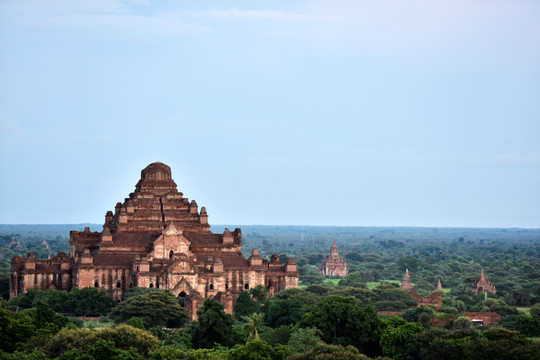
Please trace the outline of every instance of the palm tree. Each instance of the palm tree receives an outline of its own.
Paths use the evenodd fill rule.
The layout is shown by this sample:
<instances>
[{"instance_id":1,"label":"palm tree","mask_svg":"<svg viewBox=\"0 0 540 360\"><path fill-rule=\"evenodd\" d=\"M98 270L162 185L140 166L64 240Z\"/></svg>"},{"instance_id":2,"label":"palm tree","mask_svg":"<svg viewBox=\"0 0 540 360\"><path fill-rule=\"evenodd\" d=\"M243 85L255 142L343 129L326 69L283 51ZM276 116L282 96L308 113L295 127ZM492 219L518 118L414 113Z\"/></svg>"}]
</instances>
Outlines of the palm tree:
<instances>
[{"instance_id":1,"label":"palm tree","mask_svg":"<svg viewBox=\"0 0 540 360\"><path fill-rule=\"evenodd\" d=\"M261 313L253 313L253 314L245 316L243 316L243 319L246 323L244 329L249 332L248 339L247 337L247 342L249 342L253 340L260 340L258 329L259 327L262 323L264 315Z\"/></svg>"}]
</instances>

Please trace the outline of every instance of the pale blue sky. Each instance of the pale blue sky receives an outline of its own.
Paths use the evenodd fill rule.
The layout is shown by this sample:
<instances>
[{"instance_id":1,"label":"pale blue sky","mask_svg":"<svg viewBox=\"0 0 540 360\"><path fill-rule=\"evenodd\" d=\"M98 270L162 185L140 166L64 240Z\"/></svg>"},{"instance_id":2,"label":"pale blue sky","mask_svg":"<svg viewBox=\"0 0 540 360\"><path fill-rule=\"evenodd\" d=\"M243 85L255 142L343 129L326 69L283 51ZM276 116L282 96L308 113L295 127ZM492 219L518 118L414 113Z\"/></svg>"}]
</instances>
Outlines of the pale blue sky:
<instances>
[{"instance_id":1,"label":"pale blue sky","mask_svg":"<svg viewBox=\"0 0 540 360\"><path fill-rule=\"evenodd\" d=\"M423 226L540 227L540 1L411 0L347 1L236 1L0 0L0 197L2 201L0 223L103 223L105 212L132 192L143 168L156 160L170 165L180 191L209 210L210 224L402 225Z\"/></svg>"}]
</instances>

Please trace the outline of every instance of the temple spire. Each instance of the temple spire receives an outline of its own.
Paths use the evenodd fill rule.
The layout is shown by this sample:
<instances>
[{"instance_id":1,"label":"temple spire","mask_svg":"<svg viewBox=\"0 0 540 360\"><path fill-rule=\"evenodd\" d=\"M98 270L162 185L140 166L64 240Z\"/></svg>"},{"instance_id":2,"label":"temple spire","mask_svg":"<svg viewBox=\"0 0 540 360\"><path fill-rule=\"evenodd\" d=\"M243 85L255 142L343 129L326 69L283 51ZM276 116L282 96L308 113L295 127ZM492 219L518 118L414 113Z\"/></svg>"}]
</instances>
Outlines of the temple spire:
<instances>
[{"instance_id":1,"label":"temple spire","mask_svg":"<svg viewBox=\"0 0 540 360\"><path fill-rule=\"evenodd\" d=\"M331 250L331 256L339 256L337 245L335 240L334 239L333 244Z\"/></svg>"},{"instance_id":2,"label":"temple spire","mask_svg":"<svg viewBox=\"0 0 540 360\"><path fill-rule=\"evenodd\" d=\"M413 289L413 287L408 270L407 268L402 282L400 288L405 290L409 290Z\"/></svg>"},{"instance_id":3,"label":"temple spire","mask_svg":"<svg viewBox=\"0 0 540 360\"><path fill-rule=\"evenodd\" d=\"M330 255L328 258L323 259L322 265L319 269L319 271L323 277L327 275L346 277L348 275L349 269L344 258L339 256L337 245L334 238L333 242Z\"/></svg>"},{"instance_id":4,"label":"temple spire","mask_svg":"<svg viewBox=\"0 0 540 360\"><path fill-rule=\"evenodd\" d=\"M443 290L442 285L440 279L438 281L436 290Z\"/></svg>"}]
</instances>

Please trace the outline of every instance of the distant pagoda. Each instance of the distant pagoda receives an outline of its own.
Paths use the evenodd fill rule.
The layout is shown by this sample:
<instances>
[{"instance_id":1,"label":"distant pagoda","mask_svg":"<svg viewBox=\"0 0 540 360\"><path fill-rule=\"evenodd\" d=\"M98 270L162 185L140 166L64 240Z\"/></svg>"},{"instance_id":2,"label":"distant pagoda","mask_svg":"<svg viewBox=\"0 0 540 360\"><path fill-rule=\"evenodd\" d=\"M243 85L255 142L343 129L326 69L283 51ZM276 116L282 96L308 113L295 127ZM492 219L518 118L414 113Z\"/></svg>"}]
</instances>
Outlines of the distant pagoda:
<instances>
[{"instance_id":1,"label":"distant pagoda","mask_svg":"<svg viewBox=\"0 0 540 360\"><path fill-rule=\"evenodd\" d=\"M432 306L436 308L442 308L442 285L439 279L436 290L431 293L428 297L423 297L416 292L412 283L410 275L407 268L400 287L403 290L408 292L411 297L417 301L418 307L423 306Z\"/></svg>"},{"instance_id":2,"label":"distant pagoda","mask_svg":"<svg viewBox=\"0 0 540 360\"><path fill-rule=\"evenodd\" d=\"M411 281L410 275L408 271L408 269L407 268L400 287L401 289L409 291L414 289L413 285Z\"/></svg>"},{"instance_id":3,"label":"distant pagoda","mask_svg":"<svg viewBox=\"0 0 540 360\"><path fill-rule=\"evenodd\" d=\"M486 280L485 275L483 270L482 268L479 281L475 283L473 283L472 288L471 290L473 295L478 295L484 293L496 293L496 289L494 285Z\"/></svg>"},{"instance_id":4,"label":"distant pagoda","mask_svg":"<svg viewBox=\"0 0 540 360\"><path fill-rule=\"evenodd\" d=\"M329 257L323 260L321 267L320 266L319 271L323 277L327 275L334 276L346 277L349 272L349 268L346 263L345 259L339 255L337 245L335 239L331 249L331 253Z\"/></svg>"}]
</instances>

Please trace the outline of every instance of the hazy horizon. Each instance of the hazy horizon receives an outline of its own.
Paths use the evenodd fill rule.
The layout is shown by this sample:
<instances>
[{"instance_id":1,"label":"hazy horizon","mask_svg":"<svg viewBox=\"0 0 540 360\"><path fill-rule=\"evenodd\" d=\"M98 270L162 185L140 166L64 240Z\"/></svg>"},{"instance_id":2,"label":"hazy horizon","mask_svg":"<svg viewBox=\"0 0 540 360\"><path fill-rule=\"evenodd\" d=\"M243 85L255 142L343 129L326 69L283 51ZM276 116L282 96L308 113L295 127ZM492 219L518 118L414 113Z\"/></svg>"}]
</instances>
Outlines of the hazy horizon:
<instances>
[{"instance_id":1,"label":"hazy horizon","mask_svg":"<svg viewBox=\"0 0 540 360\"><path fill-rule=\"evenodd\" d=\"M372 1L230 1L186 2L140 0L7 0L0 2L0 169L1 224L103 223L105 213L132 193L144 167L157 160L170 166L179 191L208 210L210 224L312 224L316 226L386 226L496 228L540 228L540 3L531 1Z\"/></svg>"},{"instance_id":2,"label":"hazy horizon","mask_svg":"<svg viewBox=\"0 0 540 360\"><path fill-rule=\"evenodd\" d=\"M360 225L321 225L299 224L210 224L212 231L216 229L227 227L231 230L235 227L275 227L318 228L316 227L325 228L376 228L415 229L442 229L440 230L449 229L460 229L483 230L540 230L540 228L508 227L463 227L433 226L411 226L407 225L399 226L382 226ZM51 223L37 224L39 223L31 224L10 224L0 223L0 226L78 226L89 226L92 231L100 231L104 224L92 223L61 223L55 224Z\"/></svg>"}]
</instances>

